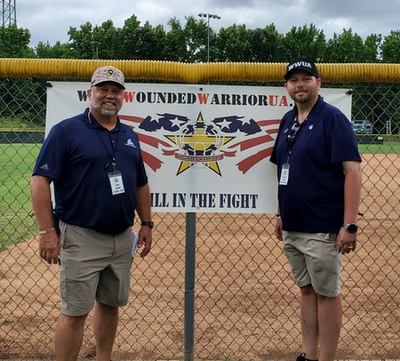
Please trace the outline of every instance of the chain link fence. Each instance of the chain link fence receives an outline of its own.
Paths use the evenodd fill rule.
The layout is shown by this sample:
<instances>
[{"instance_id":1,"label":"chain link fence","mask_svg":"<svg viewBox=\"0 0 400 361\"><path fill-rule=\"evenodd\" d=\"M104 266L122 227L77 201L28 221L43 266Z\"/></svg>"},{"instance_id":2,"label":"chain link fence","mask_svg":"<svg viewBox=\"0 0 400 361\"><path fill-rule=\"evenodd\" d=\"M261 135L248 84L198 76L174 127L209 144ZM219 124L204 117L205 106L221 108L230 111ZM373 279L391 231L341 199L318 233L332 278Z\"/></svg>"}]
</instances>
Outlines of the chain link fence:
<instances>
[{"instance_id":1,"label":"chain link fence","mask_svg":"<svg viewBox=\"0 0 400 361\"><path fill-rule=\"evenodd\" d=\"M200 214L196 216L195 304L194 357L203 360L245 360L294 359L301 350L299 322L299 290L294 284L282 247L273 234L275 219L271 214ZM337 354L337 359L400 359L400 217L400 155L398 83L380 83L330 83L323 86L353 89L353 119L369 119L373 124L374 134L358 134L359 144L363 159L363 183L358 250L343 258L343 326ZM29 197L29 183L33 166L44 136L46 93L46 80L0 78L0 87L2 95L0 145L1 172L0 227L0 359L54 359L54 330L60 307L58 292L58 267L41 261L37 251L36 229ZM155 213L154 247L146 259L134 258L132 269L132 285L129 305L121 310L114 354L116 359L184 359L185 269L186 231L187 215L182 213ZM92 359L96 355L90 313L87 323L80 359Z\"/></svg>"}]
</instances>

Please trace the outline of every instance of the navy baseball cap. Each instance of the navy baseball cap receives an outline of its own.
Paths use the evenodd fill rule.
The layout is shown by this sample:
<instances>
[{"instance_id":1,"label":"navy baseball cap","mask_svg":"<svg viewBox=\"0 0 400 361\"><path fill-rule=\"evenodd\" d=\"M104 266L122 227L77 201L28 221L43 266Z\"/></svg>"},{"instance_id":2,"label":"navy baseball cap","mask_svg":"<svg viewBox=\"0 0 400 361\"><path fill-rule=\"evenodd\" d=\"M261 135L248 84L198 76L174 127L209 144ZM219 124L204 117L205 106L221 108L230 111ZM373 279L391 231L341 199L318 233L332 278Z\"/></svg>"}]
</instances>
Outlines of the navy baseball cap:
<instances>
[{"instance_id":1,"label":"navy baseball cap","mask_svg":"<svg viewBox=\"0 0 400 361\"><path fill-rule=\"evenodd\" d=\"M289 79L290 75L293 71L300 70L306 71L317 78L319 78L318 71L316 67L315 63L308 59L304 58L297 58L289 63L286 70L284 77L287 81Z\"/></svg>"}]
</instances>

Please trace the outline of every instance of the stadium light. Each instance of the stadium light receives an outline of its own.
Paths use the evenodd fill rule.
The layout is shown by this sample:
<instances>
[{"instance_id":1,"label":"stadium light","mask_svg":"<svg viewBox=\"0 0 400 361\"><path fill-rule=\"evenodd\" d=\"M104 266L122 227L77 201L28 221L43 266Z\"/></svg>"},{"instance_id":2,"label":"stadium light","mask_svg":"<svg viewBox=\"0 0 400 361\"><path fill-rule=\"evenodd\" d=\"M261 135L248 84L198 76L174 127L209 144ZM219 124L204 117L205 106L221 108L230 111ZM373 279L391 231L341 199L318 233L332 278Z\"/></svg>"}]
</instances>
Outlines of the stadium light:
<instances>
[{"instance_id":1,"label":"stadium light","mask_svg":"<svg viewBox=\"0 0 400 361\"><path fill-rule=\"evenodd\" d=\"M208 33L207 40L207 63L209 63L210 51L210 18L218 20L222 18L218 15L206 13L199 13L198 16L201 17L207 18L207 29Z\"/></svg>"}]
</instances>

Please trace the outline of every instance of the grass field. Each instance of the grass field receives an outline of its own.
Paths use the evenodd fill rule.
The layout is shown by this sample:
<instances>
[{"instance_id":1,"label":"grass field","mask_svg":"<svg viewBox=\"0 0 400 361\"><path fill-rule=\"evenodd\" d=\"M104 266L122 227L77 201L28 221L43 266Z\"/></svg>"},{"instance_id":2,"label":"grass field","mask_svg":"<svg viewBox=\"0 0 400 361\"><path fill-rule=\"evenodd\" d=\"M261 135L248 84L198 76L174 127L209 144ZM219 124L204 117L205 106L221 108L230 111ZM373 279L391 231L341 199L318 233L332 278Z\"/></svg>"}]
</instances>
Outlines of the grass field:
<instances>
[{"instance_id":1,"label":"grass field","mask_svg":"<svg viewBox=\"0 0 400 361\"><path fill-rule=\"evenodd\" d=\"M383 144L359 144L358 147L361 154L400 154L400 142L392 141L388 142L384 142Z\"/></svg>"},{"instance_id":2,"label":"grass field","mask_svg":"<svg viewBox=\"0 0 400 361\"><path fill-rule=\"evenodd\" d=\"M0 192L1 196L0 209L0 227L2 231L0 234L0 252L12 244L16 244L29 238L36 228L35 223L32 217L32 209L29 194L29 183L32 173L34 163L40 148L40 144L0 144L0 162L2 166L0 173Z\"/></svg>"}]
</instances>

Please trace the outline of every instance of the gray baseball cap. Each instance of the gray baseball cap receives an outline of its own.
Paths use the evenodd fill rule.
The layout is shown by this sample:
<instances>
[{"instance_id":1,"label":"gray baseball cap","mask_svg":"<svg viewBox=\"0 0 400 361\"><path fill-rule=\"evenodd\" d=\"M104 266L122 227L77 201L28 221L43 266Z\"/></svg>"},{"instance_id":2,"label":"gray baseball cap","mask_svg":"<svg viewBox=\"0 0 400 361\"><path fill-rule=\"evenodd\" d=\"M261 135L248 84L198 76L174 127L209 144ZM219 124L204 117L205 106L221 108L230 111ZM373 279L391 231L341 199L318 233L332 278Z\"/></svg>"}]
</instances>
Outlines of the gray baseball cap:
<instances>
[{"instance_id":1,"label":"gray baseball cap","mask_svg":"<svg viewBox=\"0 0 400 361\"><path fill-rule=\"evenodd\" d=\"M99 84L103 82L113 82L118 84L124 88L125 90L125 86L124 75L121 70L111 66L106 66L96 69L92 76L91 82L91 86L94 86Z\"/></svg>"}]
</instances>

